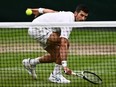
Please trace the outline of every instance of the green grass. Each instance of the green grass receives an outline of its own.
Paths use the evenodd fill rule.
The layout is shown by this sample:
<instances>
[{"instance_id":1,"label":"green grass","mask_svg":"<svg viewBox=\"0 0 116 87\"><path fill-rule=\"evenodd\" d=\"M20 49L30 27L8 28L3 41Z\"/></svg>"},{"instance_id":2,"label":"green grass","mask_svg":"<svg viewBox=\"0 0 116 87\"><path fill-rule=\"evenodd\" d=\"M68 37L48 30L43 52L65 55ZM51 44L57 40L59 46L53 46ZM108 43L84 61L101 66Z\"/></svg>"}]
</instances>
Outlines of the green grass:
<instances>
[{"instance_id":1,"label":"green grass","mask_svg":"<svg viewBox=\"0 0 116 87\"><path fill-rule=\"evenodd\" d=\"M99 85L94 85L80 78L75 77L73 76L69 76L64 74L65 77L71 80L71 83L69 84L60 84L52 83L48 81L48 78L53 69L54 65L55 64L43 64L37 65L37 71L38 78L36 81L32 80L32 79L24 69L21 62L22 62L23 58L29 57L31 54L31 58L32 57L38 56L38 53L30 53L24 52L26 53L5 53L0 54L0 87L91 87L115 87L116 85L116 76L115 78L116 72L116 67L115 69L116 63L116 55L97 55L99 56L92 55L87 56L81 55L82 56L71 55L69 56L68 63L69 67L74 70L86 70L93 71L99 75L102 79L103 80L103 84ZM42 55L41 53L40 55Z\"/></svg>"},{"instance_id":2,"label":"green grass","mask_svg":"<svg viewBox=\"0 0 116 87\"><path fill-rule=\"evenodd\" d=\"M95 29L91 30L93 29L89 30L84 30L78 29L74 29L72 33L71 32L70 41L74 43L77 42L75 43L85 44L83 43L89 44L93 43L94 44L109 44L113 43L116 44L116 38L115 40L116 36L116 32L115 31L111 31L105 30L107 31L99 30L93 30Z\"/></svg>"},{"instance_id":3,"label":"green grass","mask_svg":"<svg viewBox=\"0 0 116 87\"><path fill-rule=\"evenodd\" d=\"M12 43L32 43L36 41L32 39L31 39L29 35L28 36L28 32L27 29L0 29L0 44L5 44L9 43L7 44Z\"/></svg>"},{"instance_id":4,"label":"green grass","mask_svg":"<svg viewBox=\"0 0 116 87\"><path fill-rule=\"evenodd\" d=\"M114 55L81 55L75 54L77 55L70 54L68 57L68 65L71 69L76 70L87 70L92 71L96 73L102 78L103 82L103 84L99 85L94 85L82 79L72 76L70 76L63 74L65 77L71 80L71 83L69 84L60 84L52 83L48 81L48 78L54 67L54 63L50 64L43 64L37 65L37 72L38 78L36 81L32 80L32 79L25 70L23 66L22 65L22 60L29 57L34 58L38 56L40 56L44 54L43 52L19 52L15 51L17 52L8 52L0 53L0 87L116 87L116 54ZM77 29L79 30L74 30L71 34L70 38L69 38L71 43L83 44L87 45L89 44L93 45L98 44L102 44L107 45L107 44L115 46L116 44L116 31L111 31L91 30L83 30ZM0 47L5 46L7 46L6 47L15 45L16 44L20 44L25 43L23 44L33 43L29 45L32 45L37 42L35 40L31 39L27 33L27 29L0 29ZM13 45L9 45L12 44L14 44Z\"/></svg>"},{"instance_id":5,"label":"green grass","mask_svg":"<svg viewBox=\"0 0 116 87\"><path fill-rule=\"evenodd\" d=\"M115 40L116 36L116 31L110 31L106 30L108 31L98 30L93 30L95 29L88 30L74 29L72 33L71 34L70 39L69 37L70 41L70 42L75 43L81 43L79 44L87 43L85 44L89 43L88 44L92 43L97 44L95 43L102 44L112 44L110 43L116 44L116 38ZM32 39L31 39L29 35L28 36L28 32L27 29L0 29L0 43L32 43L36 41Z\"/></svg>"}]
</instances>

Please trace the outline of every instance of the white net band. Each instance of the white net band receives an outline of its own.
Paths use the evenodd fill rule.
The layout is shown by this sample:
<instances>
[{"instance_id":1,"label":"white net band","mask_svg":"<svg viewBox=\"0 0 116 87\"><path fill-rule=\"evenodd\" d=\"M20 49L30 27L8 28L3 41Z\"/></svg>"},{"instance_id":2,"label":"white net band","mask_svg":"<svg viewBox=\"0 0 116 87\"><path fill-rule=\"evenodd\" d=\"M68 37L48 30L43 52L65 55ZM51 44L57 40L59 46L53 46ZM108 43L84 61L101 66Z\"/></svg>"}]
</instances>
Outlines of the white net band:
<instances>
[{"instance_id":1,"label":"white net band","mask_svg":"<svg viewBox=\"0 0 116 87\"><path fill-rule=\"evenodd\" d=\"M84 22L80 22L66 23L60 23L62 22L58 23L60 22L50 23L46 22L48 23L44 22L40 23L24 22L0 22L0 28L26 28L38 26L39 28L39 26L42 27L42 26L46 27L44 26L49 27L66 27L64 26L69 27L116 27L116 21L88 21Z\"/></svg>"}]
</instances>

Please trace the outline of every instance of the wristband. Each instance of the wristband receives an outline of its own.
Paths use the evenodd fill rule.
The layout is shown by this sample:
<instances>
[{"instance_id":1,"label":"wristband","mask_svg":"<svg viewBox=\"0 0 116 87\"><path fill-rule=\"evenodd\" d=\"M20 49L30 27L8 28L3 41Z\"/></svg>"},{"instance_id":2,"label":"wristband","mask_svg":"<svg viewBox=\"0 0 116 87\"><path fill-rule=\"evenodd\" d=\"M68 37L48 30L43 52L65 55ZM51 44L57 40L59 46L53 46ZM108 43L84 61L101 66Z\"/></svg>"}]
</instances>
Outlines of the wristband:
<instances>
[{"instance_id":1,"label":"wristband","mask_svg":"<svg viewBox=\"0 0 116 87\"><path fill-rule=\"evenodd\" d=\"M67 66L67 61L62 61L62 66L65 67Z\"/></svg>"},{"instance_id":2,"label":"wristband","mask_svg":"<svg viewBox=\"0 0 116 87\"><path fill-rule=\"evenodd\" d=\"M44 13L44 8L39 8L38 11L40 13Z\"/></svg>"}]
</instances>

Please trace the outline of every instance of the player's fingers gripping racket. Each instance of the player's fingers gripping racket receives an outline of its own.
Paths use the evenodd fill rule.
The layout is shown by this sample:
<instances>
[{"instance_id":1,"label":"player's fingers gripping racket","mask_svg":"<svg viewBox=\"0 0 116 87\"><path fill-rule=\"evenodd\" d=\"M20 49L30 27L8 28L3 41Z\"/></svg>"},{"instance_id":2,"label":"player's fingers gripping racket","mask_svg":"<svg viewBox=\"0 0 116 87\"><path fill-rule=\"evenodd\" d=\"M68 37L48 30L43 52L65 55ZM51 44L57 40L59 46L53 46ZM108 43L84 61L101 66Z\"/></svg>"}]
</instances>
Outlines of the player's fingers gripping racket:
<instances>
[{"instance_id":1,"label":"player's fingers gripping racket","mask_svg":"<svg viewBox=\"0 0 116 87\"><path fill-rule=\"evenodd\" d=\"M83 71L79 72L72 72L72 76L73 75L83 78L83 79L88 81L94 84L101 84L102 82L102 80L99 76L92 72L88 71Z\"/></svg>"}]
</instances>

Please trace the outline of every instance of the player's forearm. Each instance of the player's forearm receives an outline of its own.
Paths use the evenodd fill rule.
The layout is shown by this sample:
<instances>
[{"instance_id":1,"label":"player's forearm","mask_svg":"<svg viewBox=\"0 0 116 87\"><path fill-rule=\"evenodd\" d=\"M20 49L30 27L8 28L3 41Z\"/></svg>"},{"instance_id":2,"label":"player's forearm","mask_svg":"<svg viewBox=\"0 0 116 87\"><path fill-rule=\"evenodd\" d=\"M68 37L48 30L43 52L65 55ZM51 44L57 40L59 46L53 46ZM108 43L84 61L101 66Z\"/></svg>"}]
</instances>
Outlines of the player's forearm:
<instances>
[{"instance_id":1,"label":"player's forearm","mask_svg":"<svg viewBox=\"0 0 116 87\"><path fill-rule=\"evenodd\" d=\"M68 52L69 44L68 40L65 38L61 38L60 53L61 61L67 61L67 56Z\"/></svg>"},{"instance_id":2,"label":"player's forearm","mask_svg":"<svg viewBox=\"0 0 116 87\"><path fill-rule=\"evenodd\" d=\"M43 13L53 13L58 11L56 11L51 9L43 8L41 9L43 9Z\"/></svg>"},{"instance_id":3,"label":"player's forearm","mask_svg":"<svg viewBox=\"0 0 116 87\"><path fill-rule=\"evenodd\" d=\"M45 13L49 13L58 12L56 11L51 9L43 8L35 8L31 10L34 12L38 12L40 14Z\"/></svg>"},{"instance_id":4,"label":"player's forearm","mask_svg":"<svg viewBox=\"0 0 116 87\"><path fill-rule=\"evenodd\" d=\"M65 38L61 38L61 42L60 51L61 63L64 70L65 74L70 75L71 75L72 71L72 70L68 68L67 61L67 56L69 47L69 43L67 39Z\"/></svg>"},{"instance_id":5,"label":"player's forearm","mask_svg":"<svg viewBox=\"0 0 116 87\"><path fill-rule=\"evenodd\" d=\"M51 9L43 8L33 8L35 9L31 9L33 14L36 16L40 15L38 14L50 13L59 12Z\"/></svg>"}]
</instances>

